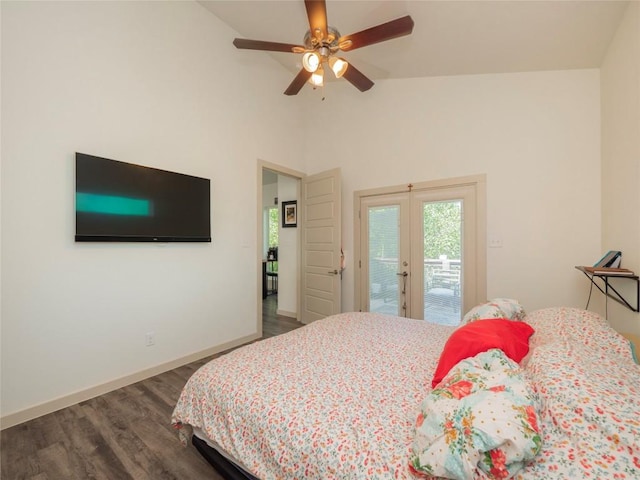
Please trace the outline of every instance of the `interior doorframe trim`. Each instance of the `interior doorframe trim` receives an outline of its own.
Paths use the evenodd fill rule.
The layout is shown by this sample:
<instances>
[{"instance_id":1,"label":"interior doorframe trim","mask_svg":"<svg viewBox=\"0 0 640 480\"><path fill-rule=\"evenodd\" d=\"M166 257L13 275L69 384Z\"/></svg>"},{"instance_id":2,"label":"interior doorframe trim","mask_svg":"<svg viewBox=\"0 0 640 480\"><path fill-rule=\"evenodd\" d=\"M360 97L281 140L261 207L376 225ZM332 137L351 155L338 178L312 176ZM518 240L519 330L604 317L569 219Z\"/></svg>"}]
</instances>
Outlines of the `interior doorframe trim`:
<instances>
[{"instance_id":1,"label":"interior doorframe trim","mask_svg":"<svg viewBox=\"0 0 640 480\"><path fill-rule=\"evenodd\" d=\"M262 252L263 238L263 217L262 213L263 205L263 191L262 187L263 175L263 169L268 169L280 175L288 176L297 180L296 194L296 198L300 200L300 180L306 176L305 173L280 165L263 160L258 159L257 164L257 197L256 216L257 222L256 265L261 266L263 258ZM262 336L262 269L257 267L255 289L257 314L256 321L256 331L261 338ZM296 320L300 322L300 279L296 277L296 293L297 305ZM301 245L301 239L299 233L297 235L297 257L296 262L298 266L300 265ZM299 278L299 268L296 268L296 274ZM295 230L299 232L299 228Z\"/></svg>"}]
</instances>

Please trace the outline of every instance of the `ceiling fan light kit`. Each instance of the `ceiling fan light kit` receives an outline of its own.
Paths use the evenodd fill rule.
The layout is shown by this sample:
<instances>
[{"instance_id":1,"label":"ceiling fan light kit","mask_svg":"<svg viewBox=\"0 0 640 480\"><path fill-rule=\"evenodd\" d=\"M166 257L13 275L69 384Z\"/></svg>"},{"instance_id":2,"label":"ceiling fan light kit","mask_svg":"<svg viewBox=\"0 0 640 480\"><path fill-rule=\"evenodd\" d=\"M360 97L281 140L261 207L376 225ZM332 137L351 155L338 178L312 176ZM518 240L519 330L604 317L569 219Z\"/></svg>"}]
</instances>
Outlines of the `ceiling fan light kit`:
<instances>
[{"instance_id":1,"label":"ceiling fan light kit","mask_svg":"<svg viewBox=\"0 0 640 480\"><path fill-rule=\"evenodd\" d=\"M343 76L349 65L345 59L337 57L329 57L328 63L330 67L335 74L336 78L340 78Z\"/></svg>"},{"instance_id":2,"label":"ceiling fan light kit","mask_svg":"<svg viewBox=\"0 0 640 480\"><path fill-rule=\"evenodd\" d=\"M309 81L314 87L322 87L324 84L324 72L322 66L319 66L317 70L311 74Z\"/></svg>"},{"instance_id":3,"label":"ceiling fan light kit","mask_svg":"<svg viewBox=\"0 0 640 480\"><path fill-rule=\"evenodd\" d=\"M315 72L321 64L321 58L319 54L315 51L305 52L302 58L302 63L304 68L309 72Z\"/></svg>"},{"instance_id":4,"label":"ceiling fan light kit","mask_svg":"<svg viewBox=\"0 0 640 480\"><path fill-rule=\"evenodd\" d=\"M326 5L325 0L304 0L310 27L304 38L304 46L264 41L235 38L233 44L240 49L265 50L303 54L302 61L303 67L286 90L284 95L296 95L302 88L307 81L315 87L322 86L324 81L324 71L322 64L326 62L337 78L344 78L362 92L369 90L375 84L343 58L334 55L340 50L348 51L411 34L413 29L414 23L409 15L367 29L350 35L341 36L337 29L327 25Z\"/></svg>"}]
</instances>

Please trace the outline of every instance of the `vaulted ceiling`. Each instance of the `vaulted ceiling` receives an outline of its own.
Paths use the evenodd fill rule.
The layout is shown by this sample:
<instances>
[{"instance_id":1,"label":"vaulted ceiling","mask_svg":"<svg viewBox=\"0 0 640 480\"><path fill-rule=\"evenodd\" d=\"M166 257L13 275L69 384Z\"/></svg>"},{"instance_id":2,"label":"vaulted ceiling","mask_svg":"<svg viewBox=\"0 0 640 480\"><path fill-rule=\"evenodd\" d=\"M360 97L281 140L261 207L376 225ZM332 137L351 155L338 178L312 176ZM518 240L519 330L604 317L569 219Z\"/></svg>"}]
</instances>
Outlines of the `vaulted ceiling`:
<instances>
[{"instance_id":1,"label":"vaulted ceiling","mask_svg":"<svg viewBox=\"0 0 640 480\"><path fill-rule=\"evenodd\" d=\"M510 1L404 0L327 0L328 23L345 35L409 14L416 23L412 35L344 53L346 59L373 80L396 78L590 68L599 67L627 6L629 1L556 0L542 1L514 0ZM203 1L198 2L239 33L238 37L287 43L301 44L309 25L303 0ZM296 54L238 50L238 55L270 55L293 74L301 69L301 56Z\"/></svg>"}]
</instances>

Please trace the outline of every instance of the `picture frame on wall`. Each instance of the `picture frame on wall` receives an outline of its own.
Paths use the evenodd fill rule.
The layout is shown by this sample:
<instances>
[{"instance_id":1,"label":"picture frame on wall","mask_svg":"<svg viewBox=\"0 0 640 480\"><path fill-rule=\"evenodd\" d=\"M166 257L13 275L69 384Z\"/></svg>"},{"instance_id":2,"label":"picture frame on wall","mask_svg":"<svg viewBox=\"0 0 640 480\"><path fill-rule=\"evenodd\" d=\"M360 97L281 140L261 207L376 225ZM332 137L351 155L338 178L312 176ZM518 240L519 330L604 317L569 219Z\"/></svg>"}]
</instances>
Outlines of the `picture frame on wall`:
<instances>
[{"instance_id":1,"label":"picture frame on wall","mask_svg":"<svg viewBox=\"0 0 640 480\"><path fill-rule=\"evenodd\" d=\"M282 227L284 228L297 226L297 201L282 201Z\"/></svg>"}]
</instances>

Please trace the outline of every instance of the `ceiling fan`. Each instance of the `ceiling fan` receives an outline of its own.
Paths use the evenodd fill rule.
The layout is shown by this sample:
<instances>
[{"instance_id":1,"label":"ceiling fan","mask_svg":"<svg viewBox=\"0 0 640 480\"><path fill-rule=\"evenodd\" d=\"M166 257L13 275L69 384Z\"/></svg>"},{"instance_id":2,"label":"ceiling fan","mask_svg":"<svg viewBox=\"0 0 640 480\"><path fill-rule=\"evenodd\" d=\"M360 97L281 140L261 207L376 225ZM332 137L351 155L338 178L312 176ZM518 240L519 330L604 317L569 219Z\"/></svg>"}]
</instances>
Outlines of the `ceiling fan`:
<instances>
[{"instance_id":1,"label":"ceiling fan","mask_svg":"<svg viewBox=\"0 0 640 480\"><path fill-rule=\"evenodd\" d=\"M285 95L296 95L308 80L315 87L323 85L325 63L332 70L337 78L343 77L362 92L369 90L375 83L343 58L336 56L338 51L348 51L411 34L415 23L409 15L349 35L341 36L337 29L327 25L326 0L304 0L310 27L303 40L304 45L289 44L265 41L235 38L233 44L240 49L262 50L303 54L302 62L303 67L285 91Z\"/></svg>"}]
</instances>

